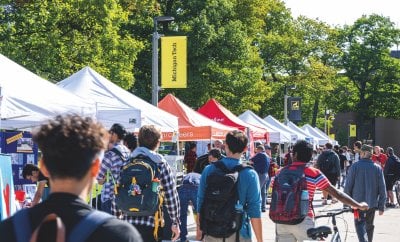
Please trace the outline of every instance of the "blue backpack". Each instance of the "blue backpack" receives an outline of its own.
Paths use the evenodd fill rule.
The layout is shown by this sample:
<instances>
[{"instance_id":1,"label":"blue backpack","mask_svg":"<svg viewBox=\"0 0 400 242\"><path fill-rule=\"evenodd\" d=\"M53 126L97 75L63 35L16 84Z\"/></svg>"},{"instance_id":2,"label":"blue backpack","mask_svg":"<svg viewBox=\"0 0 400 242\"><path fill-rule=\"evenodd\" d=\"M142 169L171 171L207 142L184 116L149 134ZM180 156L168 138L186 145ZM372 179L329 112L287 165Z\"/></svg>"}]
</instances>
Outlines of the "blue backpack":
<instances>
[{"instance_id":1,"label":"blue backpack","mask_svg":"<svg viewBox=\"0 0 400 242\"><path fill-rule=\"evenodd\" d=\"M87 215L77 224L75 226L69 234L65 236L65 227L64 231L57 226L57 238L64 233L64 241L66 236L66 242L83 242L95 231L97 227L101 225L114 217L106 213L95 210L93 210ZM13 221L14 231L16 238L17 242L35 241L33 240L38 234L41 226L43 222L54 220L56 221L58 226L62 222L60 218L54 213L47 215L40 225L32 232L31 225L29 219L29 209L23 209L15 214L12 221Z\"/></svg>"}]
</instances>

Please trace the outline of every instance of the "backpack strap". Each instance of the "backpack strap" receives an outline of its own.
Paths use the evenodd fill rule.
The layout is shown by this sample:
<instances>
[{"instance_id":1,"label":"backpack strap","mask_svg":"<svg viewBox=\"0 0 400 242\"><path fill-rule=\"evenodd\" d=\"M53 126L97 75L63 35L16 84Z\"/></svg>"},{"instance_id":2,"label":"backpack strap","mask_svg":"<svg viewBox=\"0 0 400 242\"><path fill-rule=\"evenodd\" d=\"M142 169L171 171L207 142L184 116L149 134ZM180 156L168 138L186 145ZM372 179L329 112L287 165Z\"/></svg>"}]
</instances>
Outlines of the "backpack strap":
<instances>
[{"instance_id":1,"label":"backpack strap","mask_svg":"<svg viewBox=\"0 0 400 242\"><path fill-rule=\"evenodd\" d=\"M29 219L29 209L23 209L18 212L15 215L12 220L14 229L14 233L16 237L16 241L19 242L25 242L30 241L30 239L32 231Z\"/></svg>"},{"instance_id":2,"label":"backpack strap","mask_svg":"<svg viewBox=\"0 0 400 242\"><path fill-rule=\"evenodd\" d=\"M84 217L72 230L69 234L67 242L83 242L101 225L113 218L113 216L109 214L96 210L92 210L89 214Z\"/></svg>"},{"instance_id":3,"label":"backpack strap","mask_svg":"<svg viewBox=\"0 0 400 242\"><path fill-rule=\"evenodd\" d=\"M216 166L216 168L220 169L221 170L226 173L230 173L231 172L222 161L223 160L219 160L213 163L212 164Z\"/></svg>"}]
</instances>

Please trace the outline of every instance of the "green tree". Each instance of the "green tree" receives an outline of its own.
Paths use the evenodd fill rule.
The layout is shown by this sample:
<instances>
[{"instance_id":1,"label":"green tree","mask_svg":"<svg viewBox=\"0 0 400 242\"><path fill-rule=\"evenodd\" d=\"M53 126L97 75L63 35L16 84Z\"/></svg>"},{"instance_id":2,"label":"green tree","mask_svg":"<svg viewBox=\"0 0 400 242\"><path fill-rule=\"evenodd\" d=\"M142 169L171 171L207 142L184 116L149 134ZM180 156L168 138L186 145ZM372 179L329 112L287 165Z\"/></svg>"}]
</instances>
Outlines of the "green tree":
<instances>
[{"instance_id":1,"label":"green tree","mask_svg":"<svg viewBox=\"0 0 400 242\"><path fill-rule=\"evenodd\" d=\"M363 16L356 21L353 25L347 26L343 29L342 36L340 43L344 53L341 62L341 66L345 71L343 75L353 82L356 89L357 100L354 109L358 114L358 118L357 122L361 138L373 138L373 126L371 122L374 117L385 117L400 118L399 111L392 108L400 103L400 97L395 94L399 91L400 69L400 60L390 57L390 48L399 43L400 37L400 30L395 28L395 24L388 18L376 14L368 16Z\"/></svg>"},{"instance_id":2,"label":"green tree","mask_svg":"<svg viewBox=\"0 0 400 242\"><path fill-rule=\"evenodd\" d=\"M53 1L45 0L36 0L17 4L12 1L1 11L0 20L1 35L0 51L5 55L52 82L61 80L87 65L93 68L122 87L127 88L134 84L133 67L138 53L143 46L141 42L136 40L120 29L121 25L127 21L127 13L119 4L118 0L108 0L90 1L84 0L74 1L70 0L66 1L57 0Z\"/></svg>"}]
</instances>

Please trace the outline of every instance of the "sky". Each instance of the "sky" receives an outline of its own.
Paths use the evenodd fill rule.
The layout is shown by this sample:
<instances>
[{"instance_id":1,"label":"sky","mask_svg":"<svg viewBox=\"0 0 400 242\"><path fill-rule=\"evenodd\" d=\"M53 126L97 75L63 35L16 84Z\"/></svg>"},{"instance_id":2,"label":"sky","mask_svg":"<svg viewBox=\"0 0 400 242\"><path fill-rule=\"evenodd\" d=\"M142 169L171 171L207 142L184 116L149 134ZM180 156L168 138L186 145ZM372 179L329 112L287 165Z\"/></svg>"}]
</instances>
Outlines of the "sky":
<instances>
[{"instance_id":1,"label":"sky","mask_svg":"<svg viewBox=\"0 0 400 242\"><path fill-rule=\"evenodd\" d=\"M285 3L287 8L290 8L293 17L298 17L300 14L312 19L317 19L334 26L339 25L343 26L344 24L351 25L364 14L369 15L373 13L389 17L392 22L394 22L396 27L400 28L400 0L283 0Z\"/></svg>"}]
</instances>

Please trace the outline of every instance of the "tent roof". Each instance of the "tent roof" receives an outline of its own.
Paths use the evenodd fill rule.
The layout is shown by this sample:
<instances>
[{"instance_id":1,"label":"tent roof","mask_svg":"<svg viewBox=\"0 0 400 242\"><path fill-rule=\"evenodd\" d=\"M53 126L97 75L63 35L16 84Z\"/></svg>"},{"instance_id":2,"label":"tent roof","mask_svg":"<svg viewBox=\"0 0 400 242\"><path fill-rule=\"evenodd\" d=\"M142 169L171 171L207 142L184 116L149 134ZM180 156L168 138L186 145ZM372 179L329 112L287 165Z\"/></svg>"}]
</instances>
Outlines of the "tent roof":
<instances>
[{"instance_id":1,"label":"tent roof","mask_svg":"<svg viewBox=\"0 0 400 242\"><path fill-rule=\"evenodd\" d=\"M270 138L270 142L275 143L281 143L290 142L291 138L290 134L285 131L278 129L278 128L271 125L248 109L245 112L237 117L247 123L249 123L253 125L261 127L265 127L268 130Z\"/></svg>"},{"instance_id":2,"label":"tent roof","mask_svg":"<svg viewBox=\"0 0 400 242\"><path fill-rule=\"evenodd\" d=\"M60 82L57 85L81 97L91 100L96 103L97 110L101 115L97 116L105 122L111 124L110 120L130 109L133 115L139 111L140 115L140 124L138 128L143 125L150 124L160 127L163 132L172 132L178 130L178 121L176 117L152 105L113 83L89 67L84 67L84 68ZM121 116L121 120L114 120L125 124Z\"/></svg>"},{"instance_id":3,"label":"tent roof","mask_svg":"<svg viewBox=\"0 0 400 242\"><path fill-rule=\"evenodd\" d=\"M16 63L4 56L0 54L0 85L2 89L1 114L1 122L0 127L3 129L28 129L41 123L59 114L74 113L85 115L93 115L95 111L93 103L80 98L73 94L60 88L48 81L40 77Z\"/></svg>"},{"instance_id":4,"label":"tent roof","mask_svg":"<svg viewBox=\"0 0 400 242\"><path fill-rule=\"evenodd\" d=\"M270 115L269 115L263 119L265 120L265 121L274 126L291 134L291 142L294 143L299 139L306 139L305 135L302 134L294 130L280 122L272 116Z\"/></svg>"},{"instance_id":5,"label":"tent roof","mask_svg":"<svg viewBox=\"0 0 400 242\"><path fill-rule=\"evenodd\" d=\"M307 140L314 145L318 145L319 143L319 138L312 135L308 133L307 133L302 129L292 122L290 120L287 125L289 127L304 135L306 138L310 138L313 140Z\"/></svg>"},{"instance_id":6,"label":"tent roof","mask_svg":"<svg viewBox=\"0 0 400 242\"><path fill-rule=\"evenodd\" d=\"M202 106L198 110L198 112L211 119L217 122L230 126L235 127L243 131L247 128L249 128L253 135L254 139L265 139L265 134L267 133L267 129L258 127L249 123L247 123L239 118L214 99L210 99Z\"/></svg>"},{"instance_id":7,"label":"tent roof","mask_svg":"<svg viewBox=\"0 0 400 242\"><path fill-rule=\"evenodd\" d=\"M179 127L179 140L183 141L198 140L224 139L227 132L236 128L227 126L214 121L206 117L189 107L170 93L159 102L158 106L162 109L178 117Z\"/></svg>"},{"instance_id":8,"label":"tent roof","mask_svg":"<svg viewBox=\"0 0 400 242\"><path fill-rule=\"evenodd\" d=\"M328 142L332 142L332 140L326 135L321 131L319 129L315 128L308 124L306 124L302 126L302 128L305 132L318 138L319 140L319 145L323 145L327 143Z\"/></svg>"}]
</instances>

